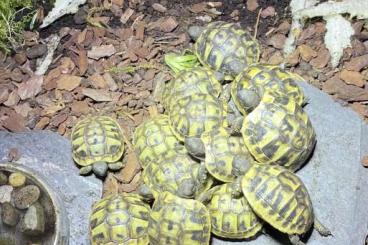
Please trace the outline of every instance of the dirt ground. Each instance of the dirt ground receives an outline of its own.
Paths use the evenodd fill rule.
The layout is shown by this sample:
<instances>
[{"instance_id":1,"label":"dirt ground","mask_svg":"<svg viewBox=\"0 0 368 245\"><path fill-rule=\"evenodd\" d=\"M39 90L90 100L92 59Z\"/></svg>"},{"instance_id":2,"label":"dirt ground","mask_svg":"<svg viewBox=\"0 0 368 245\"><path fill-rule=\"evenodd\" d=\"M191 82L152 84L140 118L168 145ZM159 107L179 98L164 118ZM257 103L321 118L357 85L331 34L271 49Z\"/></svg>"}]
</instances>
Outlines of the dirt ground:
<instances>
[{"instance_id":1,"label":"dirt ground","mask_svg":"<svg viewBox=\"0 0 368 245\"><path fill-rule=\"evenodd\" d=\"M368 117L367 101L368 57L368 30L361 21L354 21L355 34L352 48L347 48L337 69L331 69L328 52L323 42L325 23L319 19L310 20L299 37L297 50L290 57L283 57L282 48L290 28L290 18L289 1L265 0L233 0L216 2L165 0L160 1L148 0L117 0L105 1L91 0L74 15L67 15L43 30L28 31L24 34L25 40L24 47L7 57L2 54L0 64L0 130L19 132L31 130L52 130L68 138L73 126L79 119L91 114L105 114L116 117L130 140L133 130L154 111L162 112L163 109L155 97L155 86L159 81L171 79L168 73L164 71L162 58L165 53L173 51L179 52L191 46L191 41L186 32L189 25L205 25L208 21L222 20L232 22L239 22L253 34L257 31L257 37L262 45L261 61L277 65L285 61L288 69L302 75L308 82L330 94L340 103L356 111L364 118ZM118 173L109 174L105 182L105 193L126 192L134 191L140 182L140 166L129 146L124 160L128 165ZM44 75L36 75L37 62L47 54L46 39L51 35L58 35L61 39L53 57L53 61ZM127 67L134 68L126 71Z\"/></svg>"}]
</instances>

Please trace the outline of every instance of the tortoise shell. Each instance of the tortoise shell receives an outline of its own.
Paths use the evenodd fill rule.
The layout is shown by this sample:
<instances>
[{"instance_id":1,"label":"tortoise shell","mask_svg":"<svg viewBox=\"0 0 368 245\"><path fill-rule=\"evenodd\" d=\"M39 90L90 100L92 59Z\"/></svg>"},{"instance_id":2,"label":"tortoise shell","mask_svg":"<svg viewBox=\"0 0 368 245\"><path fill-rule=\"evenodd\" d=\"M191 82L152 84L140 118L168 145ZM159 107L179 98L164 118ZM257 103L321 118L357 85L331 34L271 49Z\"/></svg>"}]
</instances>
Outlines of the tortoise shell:
<instances>
[{"instance_id":1,"label":"tortoise shell","mask_svg":"<svg viewBox=\"0 0 368 245\"><path fill-rule=\"evenodd\" d=\"M253 38L248 31L241 27L239 23L228 23L220 21L210 23L206 26L199 36L194 45L194 50L200 62L205 66L229 76L234 77L249 65L258 61L260 53L260 49L258 41Z\"/></svg>"},{"instance_id":2,"label":"tortoise shell","mask_svg":"<svg viewBox=\"0 0 368 245\"><path fill-rule=\"evenodd\" d=\"M246 115L256 108L262 99L263 96L266 91L270 91L277 92L281 96L293 98L299 106L303 106L306 101L303 91L299 86L298 83L306 80L295 73L286 71L277 66L262 64L254 64L249 66L240 73L238 75L234 80L231 87L231 94L234 102L243 115ZM246 98L239 99L243 96Z\"/></svg>"},{"instance_id":3,"label":"tortoise shell","mask_svg":"<svg viewBox=\"0 0 368 245\"><path fill-rule=\"evenodd\" d=\"M207 182L207 178L201 179L200 172L199 173L200 164L192 159L188 154L177 154L173 156L165 159L158 164L152 163L145 167L142 174L144 183L150 188L155 199L162 191L167 191L179 196L187 198L194 198L195 195L207 189L209 189L212 183L209 179ZM186 196L182 193L180 191L184 184L190 184L192 188L190 189L192 190L190 195Z\"/></svg>"},{"instance_id":4,"label":"tortoise shell","mask_svg":"<svg viewBox=\"0 0 368 245\"><path fill-rule=\"evenodd\" d=\"M104 116L94 116L92 117L88 117L78 122L73 129L71 134L72 148L72 155L77 164L81 166L86 166L94 164L96 162L101 161L111 163L117 162L122 156L124 151L124 144L122 132L119 124L115 120L110 117Z\"/></svg>"},{"instance_id":5,"label":"tortoise shell","mask_svg":"<svg viewBox=\"0 0 368 245\"><path fill-rule=\"evenodd\" d=\"M249 164L253 164L254 160L253 158L245 146L242 137L232 136L224 128L220 128L212 131L202 134L201 138L204 144L205 148L205 160L204 160L206 168L211 175L218 180L224 182L233 182L237 177L242 175ZM245 165L243 166L236 166L238 165Z\"/></svg>"},{"instance_id":6,"label":"tortoise shell","mask_svg":"<svg viewBox=\"0 0 368 245\"><path fill-rule=\"evenodd\" d=\"M164 100L164 104L167 109L177 99L197 93L208 94L213 96L218 97L222 91L221 85L211 70L203 67L198 67L180 72L169 84L168 91L165 95Z\"/></svg>"},{"instance_id":7,"label":"tortoise shell","mask_svg":"<svg viewBox=\"0 0 368 245\"><path fill-rule=\"evenodd\" d=\"M284 97L280 97L276 94L272 93L266 93L260 104L244 119L241 131L245 144L249 151L260 164L276 164L281 165L293 171L298 170L307 160L313 151L316 141L315 131L309 118L305 111L291 98Z\"/></svg>"},{"instance_id":8,"label":"tortoise shell","mask_svg":"<svg viewBox=\"0 0 368 245\"><path fill-rule=\"evenodd\" d=\"M150 208L148 204L144 203L139 195L131 193L126 193L118 195L113 195L103 198L93 205L92 212L90 219L90 236L92 245L110 245L114 244L129 245L133 244L138 245L146 245L149 243L148 238L147 231Z\"/></svg>"},{"instance_id":9,"label":"tortoise shell","mask_svg":"<svg viewBox=\"0 0 368 245\"><path fill-rule=\"evenodd\" d=\"M208 191L211 192L211 199L206 205L210 213L212 227L211 232L219 237L235 239L244 239L253 237L261 230L263 226L261 221L252 210L246 199L243 195L233 196L233 190L231 182L214 187Z\"/></svg>"},{"instance_id":10,"label":"tortoise shell","mask_svg":"<svg viewBox=\"0 0 368 245\"><path fill-rule=\"evenodd\" d=\"M184 140L185 137L200 137L202 133L227 125L226 112L222 101L208 94L192 94L192 95L183 97L176 100L171 106L169 112L169 119L174 133L180 140Z\"/></svg>"},{"instance_id":11,"label":"tortoise shell","mask_svg":"<svg viewBox=\"0 0 368 245\"><path fill-rule=\"evenodd\" d=\"M143 167L147 166L152 162L157 164L165 159L172 157L179 153L185 153L185 149L183 145L172 132L168 117L167 115L157 115L157 116L150 118L138 126L135 130L133 138L133 143L138 157Z\"/></svg>"},{"instance_id":12,"label":"tortoise shell","mask_svg":"<svg viewBox=\"0 0 368 245\"><path fill-rule=\"evenodd\" d=\"M313 208L309 194L303 182L292 172L280 166L262 165L255 164L246 172L241 181L241 188L244 195L255 213L264 220L271 225L282 232L292 235L300 235L306 233L311 227L314 221L314 217Z\"/></svg>"},{"instance_id":13,"label":"tortoise shell","mask_svg":"<svg viewBox=\"0 0 368 245\"><path fill-rule=\"evenodd\" d=\"M151 245L205 245L209 244L211 227L209 211L207 209L202 203L196 200L180 198L168 192L162 192L153 205L149 218L148 231L149 241Z\"/></svg>"}]
</instances>

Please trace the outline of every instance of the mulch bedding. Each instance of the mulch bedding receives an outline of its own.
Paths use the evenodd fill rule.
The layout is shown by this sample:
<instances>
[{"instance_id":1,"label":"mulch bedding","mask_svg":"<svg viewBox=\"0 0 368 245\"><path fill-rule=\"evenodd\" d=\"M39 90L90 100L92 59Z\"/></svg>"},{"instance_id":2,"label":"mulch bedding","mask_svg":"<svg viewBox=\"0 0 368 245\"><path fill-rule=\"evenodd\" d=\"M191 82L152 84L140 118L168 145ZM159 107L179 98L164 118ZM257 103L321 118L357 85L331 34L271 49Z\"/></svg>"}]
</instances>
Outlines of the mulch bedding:
<instances>
[{"instance_id":1,"label":"mulch bedding","mask_svg":"<svg viewBox=\"0 0 368 245\"><path fill-rule=\"evenodd\" d=\"M118 0L103 1L91 0L74 15L62 18L44 30L28 31L24 33L24 47L8 56L0 55L0 129L12 132L22 132L32 130L52 130L68 138L72 128L79 119L91 114L100 114L109 115L118 119L128 139L136 127L155 110L162 113L163 109L155 96L155 86L172 78L163 66L163 55L168 52L178 52L190 47L191 41L186 32L189 25L196 24L203 25L208 21L222 20L239 22L253 34L257 29L257 37L262 45L261 61L277 65L286 61L287 68L303 76L308 82L329 94L342 105L350 107L361 115L363 119L368 119L368 92L366 84L368 79L368 26L361 21L353 21L355 32L351 48L347 48L338 68L332 69L329 54L324 44L325 23L319 19L314 19L308 23L299 37L296 50L288 57L283 57L282 48L290 28L291 21L288 7L289 1L274 1L256 0L240 1L234 0L219 2L188 1ZM109 174L105 181L105 193L130 192L135 191L140 182L141 168L130 146L123 157L127 165L119 172ZM44 76L34 75L39 59L47 54L46 37L52 34L58 35L61 39L52 62Z\"/></svg>"}]
</instances>

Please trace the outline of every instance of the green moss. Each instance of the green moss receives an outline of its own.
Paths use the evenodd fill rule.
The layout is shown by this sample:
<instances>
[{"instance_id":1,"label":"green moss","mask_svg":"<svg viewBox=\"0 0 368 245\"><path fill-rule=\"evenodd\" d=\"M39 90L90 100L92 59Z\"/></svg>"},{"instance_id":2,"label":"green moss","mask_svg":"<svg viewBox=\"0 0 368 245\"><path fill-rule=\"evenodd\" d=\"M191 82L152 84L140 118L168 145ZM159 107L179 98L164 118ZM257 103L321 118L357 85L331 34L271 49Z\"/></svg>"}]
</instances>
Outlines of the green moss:
<instances>
[{"instance_id":1,"label":"green moss","mask_svg":"<svg viewBox=\"0 0 368 245\"><path fill-rule=\"evenodd\" d=\"M23 31L30 22L34 13L32 10L33 0L0 0L0 50L8 52L14 47L18 46L22 41L21 35Z\"/></svg>"}]
</instances>

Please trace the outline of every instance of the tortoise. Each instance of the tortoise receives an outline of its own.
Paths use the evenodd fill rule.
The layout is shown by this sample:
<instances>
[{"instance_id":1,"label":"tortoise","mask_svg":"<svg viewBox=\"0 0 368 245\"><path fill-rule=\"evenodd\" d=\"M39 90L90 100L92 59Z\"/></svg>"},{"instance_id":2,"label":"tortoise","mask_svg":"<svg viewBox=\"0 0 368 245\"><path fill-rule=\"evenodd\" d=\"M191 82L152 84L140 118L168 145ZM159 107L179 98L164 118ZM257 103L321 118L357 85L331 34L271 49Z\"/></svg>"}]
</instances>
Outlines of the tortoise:
<instances>
[{"instance_id":1,"label":"tortoise","mask_svg":"<svg viewBox=\"0 0 368 245\"><path fill-rule=\"evenodd\" d=\"M302 89L296 84L305 80L295 73L284 70L277 66L264 64L251 64L236 76L231 86L231 92L232 98L240 112L244 115L246 115L256 108L262 99L265 91L276 91L280 96L284 96L294 98L296 102L299 106L303 106L307 102Z\"/></svg>"},{"instance_id":2,"label":"tortoise","mask_svg":"<svg viewBox=\"0 0 368 245\"><path fill-rule=\"evenodd\" d=\"M93 205L92 212L90 216L90 239L92 245L108 245L113 244L128 245L132 244L141 245L146 245L149 243L148 238L147 231L150 209L149 205L143 201L141 197L137 194L129 193L124 193L117 195L110 195L100 200Z\"/></svg>"},{"instance_id":3,"label":"tortoise","mask_svg":"<svg viewBox=\"0 0 368 245\"><path fill-rule=\"evenodd\" d=\"M283 167L279 166L254 164L248 166L246 173L237 181L233 183L234 195L238 195L240 189L254 212L262 219L278 230L289 235L290 240L293 244L298 245L305 244L300 240L300 236L304 234L310 230L313 224L315 229L323 236L328 236L332 233L318 221L314 214L312 203L307 189L302 181L297 175Z\"/></svg>"},{"instance_id":4,"label":"tortoise","mask_svg":"<svg viewBox=\"0 0 368 245\"><path fill-rule=\"evenodd\" d=\"M154 203L149 218L148 231L149 241L151 245L208 245L210 240L210 234L211 224L209 211L207 209L201 202L191 199L185 199L168 192L162 192Z\"/></svg>"},{"instance_id":5,"label":"tortoise","mask_svg":"<svg viewBox=\"0 0 368 245\"><path fill-rule=\"evenodd\" d=\"M256 160L261 164L277 164L285 167L292 171L296 171L307 161L314 149L316 142L316 135L310 119L304 110L296 103L294 99L279 95L273 92L267 92L258 106L250 113L245 117L242 126L241 131L246 147Z\"/></svg>"},{"instance_id":6,"label":"tortoise","mask_svg":"<svg viewBox=\"0 0 368 245\"><path fill-rule=\"evenodd\" d=\"M93 171L97 176L102 177L106 176L107 170L117 170L123 167L123 163L120 160L124 152L124 144L122 131L118 123L113 118L106 116L91 116L79 121L74 127L71 134L72 148L72 154L73 158L78 165L81 166L80 173L83 175L87 174Z\"/></svg>"},{"instance_id":7,"label":"tortoise","mask_svg":"<svg viewBox=\"0 0 368 245\"><path fill-rule=\"evenodd\" d=\"M251 36L248 31L241 27L239 23L229 23L221 21L210 22L206 27L192 26L188 29L189 35L195 40L194 51L202 65L208 67L221 74L226 78L229 79L233 78L249 65L258 62L260 54L260 46L257 40Z\"/></svg>"},{"instance_id":8,"label":"tortoise","mask_svg":"<svg viewBox=\"0 0 368 245\"><path fill-rule=\"evenodd\" d=\"M236 197L233 188L233 183L228 183L220 185L214 187L200 195L197 199L198 200L205 204L210 213L212 227L211 232L220 237L234 239L249 239L253 237L262 230L263 223L253 211L250 206L246 198L240 193Z\"/></svg>"},{"instance_id":9,"label":"tortoise","mask_svg":"<svg viewBox=\"0 0 368 245\"><path fill-rule=\"evenodd\" d=\"M144 185L140 187L141 195L148 199L152 196L155 198L163 191L167 191L184 198L193 198L204 190L207 190L211 187L212 183L211 179L207 177L207 172L203 166L195 161L187 154L181 154L179 153L171 157L162 160L159 164L153 163L150 164L144 169L142 174Z\"/></svg>"},{"instance_id":10,"label":"tortoise","mask_svg":"<svg viewBox=\"0 0 368 245\"><path fill-rule=\"evenodd\" d=\"M199 146L192 146L188 147L197 149L194 156L198 158L203 157L205 166L208 172L216 179L222 182L232 182L239 176L241 176L248 165L255 161L245 146L242 138L238 136L231 136L229 130L221 127L202 134L201 139L203 145ZM190 140L187 144L191 144Z\"/></svg>"},{"instance_id":11,"label":"tortoise","mask_svg":"<svg viewBox=\"0 0 368 245\"><path fill-rule=\"evenodd\" d=\"M197 93L177 99L171 106L169 110L169 120L174 133L178 139L183 141L189 152L196 152L196 143L201 144L199 137L204 133L220 127L227 127L226 110L223 101L208 94ZM194 146L194 148L187 148L190 146ZM189 141L193 141L190 144Z\"/></svg>"},{"instance_id":12,"label":"tortoise","mask_svg":"<svg viewBox=\"0 0 368 245\"><path fill-rule=\"evenodd\" d=\"M160 114L149 118L141 124L136 128L134 133L133 140L134 147L140 162L143 167L148 166L150 162L158 163L163 160L174 156L179 153L186 153L185 147L176 137L173 133L170 125L168 116Z\"/></svg>"},{"instance_id":13,"label":"tortoise","mask_svg":"<svg viewBox=\"0 0 368 245\"><path fill-rule=\"evenodd\" d=\"M170 104L171 106L174 101L180 98L191 95L195 93L199 93L213 95L214 97L218 97L222 91L221 85L214 74L210 69L203 67L197 67L179 72L177 76L171 81L167 84L168 88L168 91L164 98L163 102L164 106L168 109Z\"/></svg>"}]
</instances>

